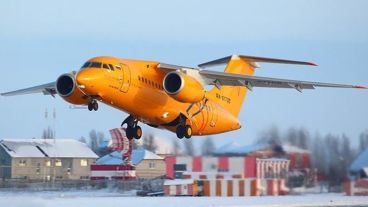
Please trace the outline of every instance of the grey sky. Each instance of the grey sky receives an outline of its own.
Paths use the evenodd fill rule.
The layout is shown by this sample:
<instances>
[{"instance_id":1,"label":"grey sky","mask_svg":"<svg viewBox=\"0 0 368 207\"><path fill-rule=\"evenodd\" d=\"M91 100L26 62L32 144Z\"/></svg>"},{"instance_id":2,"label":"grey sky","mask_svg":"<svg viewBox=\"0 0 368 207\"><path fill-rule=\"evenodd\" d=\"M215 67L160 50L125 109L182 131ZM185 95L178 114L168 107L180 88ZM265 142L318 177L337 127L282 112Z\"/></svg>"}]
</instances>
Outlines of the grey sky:
<instances>
[{"instance_id":1,"label":"grey sky","mask_svg":"<svg viewBox=\"0 0 368 207\"><path fill-rule=\"evenodd\" d=\"M0 17L0 58L2 63L0 81L1 92L53 81L61 74L79 68L85 60L93 56L108 55L128 58L156 60L174 64L194 66L202 62L236 53L271 57L314 61L320 65L316 68L297 66L263 64L255 75L330 82L368 84L368 74L366 63L368 52L368 12L368 1L221 1L187 1L80 1L2 1ZM367 118L368 91L353 90L321 89L299 93L295 90L257 89L248 94L240 116L244 128L226 135L214 136L219 143L224 143L228 140L237 140L241 143L250 143L263 128L276 124L283 129L293 126L303 126L314 132L318 131L323 134L328 132L339 133L345 132L355 141L359 133L368 127ZM117 127L127 114L103 105L98 112L92 113L85 110L69 110L69 105L58 98L54 99L47 96L37 95L30 95L8 98L0 97L0 138L9 137L39 137L46 125L53 125L52 121L44 121L45 107L50 111L55 107L57 112L56 128L58 137L74 137L87 136L90 129L95 129L106 132L109 128ZM144 126L144 130L170 137L175 135Z\"/></svg>"}]
</instances>

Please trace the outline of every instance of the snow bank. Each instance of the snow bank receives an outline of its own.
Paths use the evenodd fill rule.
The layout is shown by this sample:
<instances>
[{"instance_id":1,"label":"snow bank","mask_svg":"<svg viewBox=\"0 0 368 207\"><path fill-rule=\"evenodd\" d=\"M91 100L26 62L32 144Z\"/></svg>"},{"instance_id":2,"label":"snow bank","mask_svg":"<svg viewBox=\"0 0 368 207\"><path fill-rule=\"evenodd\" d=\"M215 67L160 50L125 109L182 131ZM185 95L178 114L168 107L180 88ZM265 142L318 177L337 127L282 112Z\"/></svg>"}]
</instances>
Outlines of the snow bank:
<instances>
[{"instance_id":1,"label":"snow bank","mask_svg":"<svg viewBox=\"0 0 368 207\"><path fill-rule=\"evenodd\" d=\"M141 207L221 207L219 206L244 207L249 206L253 207L260 206L265 207L270 206L274 207L281 206L285 207L308 206L352 206L357 205L364 206L368 205L368 201L367 197L344 196L343 194L323 194L298 196L260 197L133 197L129 197L117 193L99 192L77 192L55 193L56 192L31 193L24 193L0 192L0 206L25 207L49 207L53 206L62 207L80 206L97 207L105 206L112 207L130 206Z\"/></svg>"}]
</instances>

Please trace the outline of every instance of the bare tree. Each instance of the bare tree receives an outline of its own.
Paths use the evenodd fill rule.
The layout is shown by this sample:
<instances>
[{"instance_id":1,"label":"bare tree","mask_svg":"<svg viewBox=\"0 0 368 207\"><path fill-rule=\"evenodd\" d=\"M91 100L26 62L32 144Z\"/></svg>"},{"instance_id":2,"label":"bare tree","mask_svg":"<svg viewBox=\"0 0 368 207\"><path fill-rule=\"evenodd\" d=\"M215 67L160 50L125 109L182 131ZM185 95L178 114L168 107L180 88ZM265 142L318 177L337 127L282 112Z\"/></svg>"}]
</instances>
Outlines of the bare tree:
<instances>
[{"instance_id":1,"label":"bare tree","mask_svg":"<svg viewBox=\"0 0 368 207\"><path fill-rule=\"evenodd\" d=\"M55 135L53 130L49 125L46 130L45 128L43 131L42 138L45 139L51 139L55 138Z\"/></svg>"},{"instance_id":2,"label":"bare tree","mask_svg":"<svg viewBox=\"0 0 368 207\"><path fill-rule=\"evenodd\" d=\"M82 136L82 137L79 138L79 141L83 143L87 143L86 138Z\"/></svg>"},{"instance_id":3,"label":"bare tree","mask_svg":"<svg viewBox=\"0 0 368 207\"><path fill-rule=\"evenodd\" d=\"M173 141L173 155L180 155L182 151L181 146L180 146L177 138L174 138Z\"/></svg>"},{"instance_id":4,"label":"bare tree","mask_svg":"<svg viewBox=\"0 0 368 207\"><path fill-rule=\"evenodd\" d=\"M266 144L279 145L281 144L281 141L278 128L275 126L272 127L262 132L261 133L257 140L257 143L262 143Z\"/></svg>"},{"instance_id":5,"label":"bare tree","mask_svg":"<svg viewBox=\"0 0 368 207\"><path fill-rule=\"evenodd\" d=\"M298 140L297 142L298 134L297 129L293 127L289 128L289 129L285 137L284 136L284 140L288 143L292 145L297 145Z\"/></svg>"},{"instance_id":6,"label":"bare tree","mask_svg":"<svg viewBox=\"0 0 368 207\"><path fill-rule=\"evenodd\" d=\"M304 149L308 149L311 138L308 131L306 129L302 128L296 129L298 128L291 127L283 138L282 141L286 141L288 143L292 145L297 146Z\"/></svg>"},{"instance_id":7,"label":"bare tree","mask_svg":"<svg viewBox=\"0 0 368 207\"><path fill-rule=\"evenodd\" d=\"M89 133L89 145L92 150L93 151L97 154L100 154L100 146L104 140L104 134L101 132L96 132L96 130L91 130Z\"/></svg>"},{"instance_id":8,"label":"bare tree","mask_svg":"<svg viewBox=\"0 0 368 207\"><path fill-rule=\"evenodd\" d=\"M157 146L157 144L156 144L154 136L151 134L149 134L143 138L143 148L144 148L150 151L155 152L156 152Z\"/></svg>"},{"instance_id":9,"label":"bare tree","mask_svg":"<svg viewBox=\"0 0 368 207\"><path fill-rule=\"evenodd\" d=\"M366 130L360 134L359 141L359 152L363 152L364 150L368 149L368 130Z\"/></svg>"},{"instance_id":10,"label":"bare tree","mask_svg":"<svg viewBox=\"0 0 368 207\"><path fill-rule=\"evenodd\" d=\"M194 146L191 139L185 139L184 142L185 153L190 156L194 156L195 152L194 151Z\"/></svg>"},{"instance_id":11,"label":"bare tree","mask_svg":"<svg viewBox=\"0 0 368 207\"><path fill-rule=\"evenodd\" d=\"M212 155L215 150L215 145L211 137L208 137L203 141L202 146L202 155L209 156L207 155Z\"/></svg>"},{"instance_id":12,"label":"bare tree","mask_svg":"<svg viewBox=\"0 0 368 207\"><path fill-rule=\"evenodd\" d=\"M298 137L297 139L298 141L296 145L297 146L304 149L308 149L310 141L310 136L309 132L305 129L304 128L300 128L298 131Z\"/></svg>"}]
</instances>

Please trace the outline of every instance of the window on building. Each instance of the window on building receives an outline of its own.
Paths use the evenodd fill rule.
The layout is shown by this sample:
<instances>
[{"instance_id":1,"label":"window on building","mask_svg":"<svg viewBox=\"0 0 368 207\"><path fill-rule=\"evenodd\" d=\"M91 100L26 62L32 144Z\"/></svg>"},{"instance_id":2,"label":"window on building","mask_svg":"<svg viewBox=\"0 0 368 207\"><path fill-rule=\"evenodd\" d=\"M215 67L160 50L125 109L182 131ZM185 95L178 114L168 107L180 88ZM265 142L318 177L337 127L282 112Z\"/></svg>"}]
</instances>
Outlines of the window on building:
<instances>
[{"instance_id":1,"label":"window on building","mask_svg":"<svg viewBox=\"0 0 368 207\"><path fill-rule=\"evenodd\" d=\"M150 162L149 165L149 169L154 169L155 167L155 163L154 162Z\"/></svg>"},{"instance_id":2,"label":"window on building","mask_svg":"<svg viewBox=\"0 0 368 207\"><path fill-rule=\"evenodd\" d=\"M49 160L45 160L45 166L50 167L51 165L51 161Z\"/></svg>"},{"instance_id":3,"label":"window on building","mask_svg":"<svg viewBox=\"0 0 368 207\"><path fill-rule=\"evenodd\" d=\"M80 164L83 168L84 167L88 166L88 161L86 159L82 159L80 160Z\"/></svg>"},{"instance_id":4,"label":"window on building","mask_svg":"<svg viewBox=\"0 0 368 207\"><path fill-rule=\"evenodd\" d=\"M19 166L26 166L26 160L19 160Z\"/></svg>"},{"instance_id":5,"label":"window on building","mask_svg":"<svg viewBox=\"0 0 368 207\"><path fill-rule=\"evenodd\" d=\"M62 161L58 159L56 160L55 161L55 166L57 167L61 167L62 165Z\"/></svg>"},{"instance_id":6,"label":"window on building","mask_svg":"<svg viewBox=\"0 0 368 207\"><path fill-rule=\"evenodd\" d=\"M80 179L85 180L89 179L89 176L80 176Z\"/></svg>"}]
</instances>

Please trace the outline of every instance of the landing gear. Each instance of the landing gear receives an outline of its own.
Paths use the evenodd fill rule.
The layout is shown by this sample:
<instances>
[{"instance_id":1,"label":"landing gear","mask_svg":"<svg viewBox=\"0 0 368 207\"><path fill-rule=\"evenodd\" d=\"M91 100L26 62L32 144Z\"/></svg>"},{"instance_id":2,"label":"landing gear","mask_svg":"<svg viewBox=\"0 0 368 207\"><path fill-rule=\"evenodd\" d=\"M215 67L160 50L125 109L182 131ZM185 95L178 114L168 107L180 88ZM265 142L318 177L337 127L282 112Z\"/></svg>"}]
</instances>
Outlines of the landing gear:
<instances>
[{"instance_id":1,"label":"landing gear","mask_svg":"<svg viewBox=\"0 0 368 207\"><path fill-rule=\"evenodd\" d=\"M92 100L88 105L88 110L91 111L93 110L96 111L98 110L98 104L96 100Z\"/></svg>"},{"instance_id":2,"label":"landing gear","mask_svg":"<svg viewBox=\"0 0 368 207\"><path fill-rule=\"evenodd\" d=\"M193 133L192 129L190 125L184 125L186 126L180 125L178 125L176 130L176 134L179 139L185 138L184 137L188 139L191 138L191 137Z\"/></svg>"},{"instance_id":3,"label":"landing gear","mask_svg":"<svg viewBox=\"0 0 368 207\"><path fill-rule=\"evenodd\" d=\"M121 126L124 126L122 125L127 124L126 133L127 138L131 140L131 139L135 138L136 139L140 139L142 136L143 132L140 126L136 125L138 124L138 120L134 117L131 115L130 115L122 122Z\"/></svg>"},{"instance_id":4,"label":"landing gear","mask_svg":"<svg viewBox=\"0 0 368 207\"><path fill-rule=\"evenodd\" d=\"M191 126L190 125L186 125L184 128L184 134L185 138L189 139L190 138L191 138L193 132Z\"/></svg>"}]
</instances>

